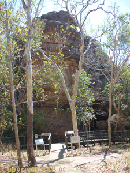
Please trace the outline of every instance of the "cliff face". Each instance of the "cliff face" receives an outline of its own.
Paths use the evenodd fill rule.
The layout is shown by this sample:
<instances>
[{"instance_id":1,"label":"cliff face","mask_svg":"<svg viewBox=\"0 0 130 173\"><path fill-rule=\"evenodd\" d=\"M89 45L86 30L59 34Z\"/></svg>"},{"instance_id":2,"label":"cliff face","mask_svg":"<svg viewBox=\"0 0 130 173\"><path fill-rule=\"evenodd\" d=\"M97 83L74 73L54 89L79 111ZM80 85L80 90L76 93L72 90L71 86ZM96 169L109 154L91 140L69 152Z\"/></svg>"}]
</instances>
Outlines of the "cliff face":
<instances>
[{"instance_id":1,"label":"cliff face","mask_svg":"<svg viewBox=\"0 0 130 173\"><path fill-rule=\"evenodd\" d=\"M42 48L49 56L50 52L52 54L51 58L55 61L52 57L57 56L57 61L59 61L63 60L62 66L66 67L65 71L67 83L71 87L72 83L73 85L73 80L72 76L75 72L78 67L80 55L79 50L80 39L80 35L76 28L75 24L72 23L72 19L69 16L67 12L61 11L59 12L52 12L41 16L41 20L45 22L44 36L43 37ZM106 73L110 66L109 65L107 61L108 61L106 54L101 51L101 49L96 42L97 41L94 41L91 46L90 51L85 55L85 59L84 68L90 74L92 74L92 77L95 83L94 88L99 90L103 88L104 87L106 83L106 79L103 73L108 74ZM84 46L85 44L84 50L87 49L87 46L89 42L90 38L89 36L85 36ZM96 91L95 94L97 93L96 97L100 95Z\"/></svg>"},{"instance_id":2,"label":"cliff face","mask_svg":"<svg viewBox=\"0 0 130 173\"><path fill-rule=\"evenodd\" d=\"M95 113L97 120L107 120L108 116L108 107L109 109L108 101L105 96L104 96L102 92L106 84L107 83L110 76L110 64L107 55L103 52L102 51L100 47L99 47L97 42L94 42L92 46L91 47L90 51L88 53L85 57L84 69L86 70L88 74L91 74L93 84L92 85L92 89L94 93L95 101L93 105L93 107L95 111Z\"/></svg>"},{"instance_id":3,"label":"cliff face","mask_svg":"<svg viewBox=\"0 0 130 173\"><path fill-rule=\"evenodd\" d=\"M80 57L79 50L80 39L80 35L72 19L67 12L63 11L58 12L52 12L41 16L40 20L42 20L45 24L42 40L42 49L46 52L47 56L51 58L58 66L63 67L63 72L65 75L66 84L71 94L72 90L72 86L74 82L74 75L78 66ZM51 80L44 76L43 79L44 83L42 86L44 90L44 95L48 95L47 99L43 99L40 101L34 101L34 110L37 107L46 114L52 115L45 121L49 125L45 128L40 126L40 133L45 132L50 132L53 134L57 133L61 138L64 138L64 131L68 130L72 130L71 112L68 111L69 105L67 100L61 83L59 81L59 87L55 88L53 85L45 84L45 81ZM92 88L95 95L95 102L93 105L95 112L97 120L106 120L108 116L106 106L104 103L106 101L102 94L102 91L107 81L106 77L109 70L110 65L109 65L107 56L102 52L96 41L93 42L89 51L85 56L85 60L84 67L88 74L91 74L93 85L92 83ZM35 62L35 70L40 69L46 60L42 56L43 60L37 56L34 56L34 59L38 59ZM84 46L85 44L84 50L86 49L89 42L90 38L89 36L85 36ZM44 69L42 73L45 73ZM96 127L96 122L94 127Z\"/></svg>"}]
</instances>

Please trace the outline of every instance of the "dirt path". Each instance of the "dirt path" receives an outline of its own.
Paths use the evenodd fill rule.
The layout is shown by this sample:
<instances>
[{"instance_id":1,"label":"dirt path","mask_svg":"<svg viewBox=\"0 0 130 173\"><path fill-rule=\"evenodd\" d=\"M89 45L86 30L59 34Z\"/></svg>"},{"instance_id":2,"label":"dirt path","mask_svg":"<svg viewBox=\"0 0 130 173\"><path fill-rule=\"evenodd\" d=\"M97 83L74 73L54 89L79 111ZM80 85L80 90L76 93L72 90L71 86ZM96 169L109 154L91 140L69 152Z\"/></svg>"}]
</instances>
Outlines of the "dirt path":
<instances>
[{"instance_id":1,"label":"dirt path","mask_svg":"<svg viewBox=\"0 0 130 173\"><path fill-rule=\"evenodd\" d=\"M99 146L91 147L91 149L83 148L75 150L70 150L67 154L64 143L59 143L61 144L52 144L52 149L50 154L48 154L44 155L44 151L40 150L38 152L38 156L36 156L37 166L38 167L33 168L32 171L27 168L24 168L21 172L43 172L68 173L77 173L82 172L82 173L86 172L91 173L111 173L118 172L125 173L130 172L130 152L129 147L121 149L116 147L110 150L109 151L107 146ZM12 167L15 173L15 168L17 168L17 163L16 152L7 152L3 154L5 155L0 155L0 172L5 172L3 171L11 172ZM26 152L23 152L22 155L24 166L25 167L27 166L27 156Z\"/></svg>"}]
</instances>

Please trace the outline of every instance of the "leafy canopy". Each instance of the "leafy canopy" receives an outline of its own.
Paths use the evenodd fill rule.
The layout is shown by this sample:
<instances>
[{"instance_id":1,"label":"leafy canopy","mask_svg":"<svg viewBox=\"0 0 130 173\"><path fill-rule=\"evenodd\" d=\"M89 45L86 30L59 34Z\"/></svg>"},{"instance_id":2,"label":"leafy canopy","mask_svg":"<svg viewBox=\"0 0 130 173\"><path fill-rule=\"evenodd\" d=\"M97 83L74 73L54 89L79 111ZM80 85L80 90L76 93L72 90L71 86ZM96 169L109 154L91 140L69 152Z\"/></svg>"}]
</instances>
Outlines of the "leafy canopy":
<instances>
[{"instance_id":1,"label":"leafy canopy","mask_svg":"<svg viewBox=\"0 0 130 173\"><path fill-rule=\"evenodd\" d=\"M87 122L89 120L93 120L91 119L95 118L94 111L92 107L92 103L95 101L94 98L94 94L91 89L90 87L91 83L91 76L86 73L84 69L82 69L79 80L78 91L76 102L77 116L78 120L83 122Z\"/></svg>"}]
</instances>

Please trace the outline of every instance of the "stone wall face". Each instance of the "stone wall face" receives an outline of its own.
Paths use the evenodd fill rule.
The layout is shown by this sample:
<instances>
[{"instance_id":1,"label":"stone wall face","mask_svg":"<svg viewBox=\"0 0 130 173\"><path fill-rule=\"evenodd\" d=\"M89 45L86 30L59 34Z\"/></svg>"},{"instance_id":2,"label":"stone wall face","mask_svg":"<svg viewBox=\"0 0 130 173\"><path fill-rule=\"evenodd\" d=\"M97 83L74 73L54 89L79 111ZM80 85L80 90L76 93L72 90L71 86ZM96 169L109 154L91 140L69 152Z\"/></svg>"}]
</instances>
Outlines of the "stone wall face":
<instances>
[{"instance_id":1,"label":"stone wall face","mask_svg":"<svg viewBox=\"0 0 130 173\"><path fill-rule=\"evenodd\" d=\"M41 108L36 108L34 111L34 117L37 110L38 110L40 118L40 123L36 125L36 122L34 125L35 133L39 134L39 135L43 133L51 133L52 135L52 141L55 142L63 141L65 140L65 136L64 135L65 131L72 130L72 123L71 112L69 111L65 111L65 110L61 108L45 107L39 107ZM42 117L44 118L41 118Z\"/></svg>"}]
</instances>

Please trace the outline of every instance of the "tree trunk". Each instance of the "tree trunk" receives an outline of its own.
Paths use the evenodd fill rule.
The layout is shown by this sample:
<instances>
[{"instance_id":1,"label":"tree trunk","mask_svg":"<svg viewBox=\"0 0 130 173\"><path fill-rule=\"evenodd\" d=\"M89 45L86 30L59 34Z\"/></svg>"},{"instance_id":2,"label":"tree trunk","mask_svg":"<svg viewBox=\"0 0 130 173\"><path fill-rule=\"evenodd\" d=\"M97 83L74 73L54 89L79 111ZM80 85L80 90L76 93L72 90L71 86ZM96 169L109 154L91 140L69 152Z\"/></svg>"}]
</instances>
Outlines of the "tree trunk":
<instances>
[{"instance_id":1,"label":"tree trunk","mask_svg":"<svg viewBox=\"0 0 130 173\"><path fill-rule=\"evenodd\" d=\"M14 97L13 81L13 79L12 72L9 66L10 72L10 81L11 93L12 101L13 113L14 127L15 136L16 142L17 151L18 161L18 165L19 167L23 167L22 158L21 159L20 145L18 133L17 120L16 107ZM9 63L12 67L11 61L11 59Z\"/></svg>"},{"instance_id":2,"label":"tree trunk","mask_svg":"<svg viewBox=\"0 0 130 173\"><path fill-rule=\"evenodd\" d=\"M33 148L33 104L32 97L33 93L32 92L32 61L30 57L29 60L27 64L27 146L28 162L30 167L35 166L36 162L34 153ZM30 56L31 56L30 52L29 55Z\"/></svg>"},{"instance_id":3,"label":"tree trunk","mask_svg":"<svg viewBox=\"0 0 130 173\"><path fill-rule=\"evenodd\" d=\"M6 22L7 38L7 47L8 51L9 65L10 82L11 92L12 105L13 111L14 128L16 143L17 150L18 164L19 167L23 167L22 159L21 158L20 145L18 133L17 120L16 105L15 106L14 91L13 79L12 66L11 53L10 40L10 33L8 23L7 7L7 4L6 6Z\"/></svg>"},{"instance_id":4,"label":"tree trunk","mask_svg":"<svg viewBox=\"0 0 130 173\"><path fill-rule=\"evenodd\" d=\"M130 146L130 124L129 126L129 148Z\"/></svg>"},{"instance_id":5,"label":"tree trunk","mask_svg":"<svg viewBox=\"0 0 130 173\"><path fill-rule=\"evenodd\" d=\"M36 165L35 154L34 156L33 145L33 99L32 101L33 95L32 78L32 64L31 53L32 35L33 31L32 26L32 18L31 13L32 1L30 0L26 1L28 2L26 6L26 4L24 0L22 0L23 7L25 11L27 14L27 19L28 33L28 37L27 42L25 47L25 51L24 53L26 58L27 76L27 146L28 164L31 168L32 167Z\"/></svg>"},{"instance_id":6,"label":"tree trunk","mask_svg":"<svg viewBox=\"0 0 130 173\"><path fill-rule=\"evenodd\" d=\"M25 55L26 55L27 69L27 146L28 162L29 166L34 167L36 163L35 157L33 149L33 99L32 101L33 96L32 81L32 67L31 52L32 36L32 26L31 9L31 0L28 0L28 10L27 14L28 28L28 38L25 50L26 50Z\"/></svg>"},{"instance_id":7,"label":"tree trunk","mask_svg":"<svg viewBox=\"0 0 130 173\"><path fill-rule=\"evenodd\" d=\"M1 142L3 130L2 125L2 121L1 119L0 128L0 153L1 151L3 156L3 153L2 142Z\"/></svg>"},{"instance_id":8,"label":"tree trunk","mask_svg":"<svg viewBox=\"0 0 130 173\"><path fill-rule=\"evenodd\" d=\"M76 111L75 104L71 104L70 107L71 107L72 117L72 122L73 126L74 136L78 136L77 122Z\"/></svg>"},{"instance_id":9,"label":"tree trunk","mask_svg":"<svg viewBox=\"0 0 130 173\"><path fill-rule=\"evenodd\" d=\"M110 123L111 118L111 114L112 106L111 94L111 90L110 88L109 99L109 113L108 124L108 128L109 142L109 147L111 147L111 121Z\"/></svg>"},{"instance_id":10,"label":"tree trunk","mask_svg":"<svg viewBox=\"0 0 130 173\"><path fill-rule=\"evenodd\" d=\"M89 138L90 136L90 117L88 120L89 132Z\"/></svg>"},{"instance_id":11,"label":"tree trunk","mask_svg":"<svg viewBox=\"0 0 130 173\"><path fill-rule=\"evenodd\" d=\"M111 79L110 86L109 99L109 113L108 124L108 128L109 142L109 149L111 146L111 124L110 119L111 121L112 107L112 98L113 86L114 88L113 83L113 64L112 59L110 59L111 63Z\"/></svg>"},{"instance_id":12,"label":"tree trunk","mask_svg":"<svg viewBox=\"0 0 130 173\"><path fill-rule=\"evenodd\" d=\"M69 101L72 114L72 119L73 127L74 135L77 136L78 136L77 121L76 110L75 106L76 102L77 90L78 90L79 78L81 72L82 66L84 62L84 50L83 52L84 46L84 37L83 30L84 29L80 28L80 42L81 40L80 49L80 55L79 68L76 73L75 81L74 86L72 98L72 102Z\"/></svg>"}]
</instances>

